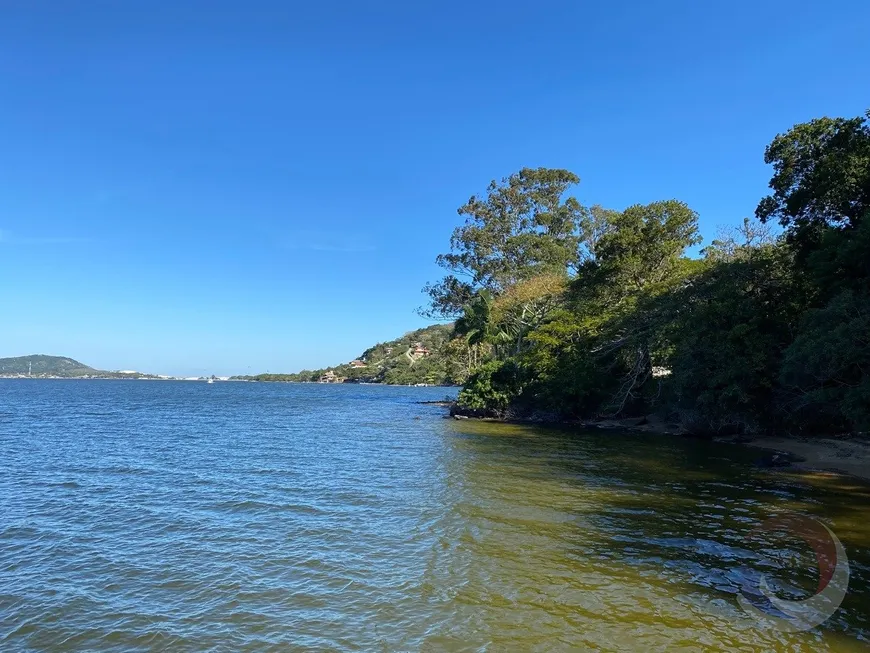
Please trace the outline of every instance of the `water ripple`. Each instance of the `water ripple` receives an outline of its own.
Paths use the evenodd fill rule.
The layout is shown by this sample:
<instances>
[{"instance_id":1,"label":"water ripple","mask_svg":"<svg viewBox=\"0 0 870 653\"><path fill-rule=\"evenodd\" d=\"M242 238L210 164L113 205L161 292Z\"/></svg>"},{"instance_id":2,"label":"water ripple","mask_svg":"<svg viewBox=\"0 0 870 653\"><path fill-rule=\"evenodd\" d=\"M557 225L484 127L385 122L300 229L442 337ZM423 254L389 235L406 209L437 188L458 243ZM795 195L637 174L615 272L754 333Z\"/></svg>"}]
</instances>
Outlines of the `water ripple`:
<instances>
[{"instance_id":1,"label":"water ripple","mask_svg":"<svg viewBox=\"0 0 870 653\"><path fill-rule=\"evenodd\" d=\"M444 389L337 386L0 380L0 649L12 651L219 651L356 650L499 651L608 650L785 651L864 650L867 639L870 528L863 517L869 493L807 483L754 469L740 450L690 441L603 433L580 434L442 419L442 409L415 403L444 397ZM790 635L757 629L740 611L735 596L778 568L771 555L806 555L794 542L777 551L751 545L745 537L772 509L781 506L824 517L846 544L852 563L852 591L836 616L816 632ZM815 582L793 568L785 573L793 583Z\"/></svg>"}]
</instances>

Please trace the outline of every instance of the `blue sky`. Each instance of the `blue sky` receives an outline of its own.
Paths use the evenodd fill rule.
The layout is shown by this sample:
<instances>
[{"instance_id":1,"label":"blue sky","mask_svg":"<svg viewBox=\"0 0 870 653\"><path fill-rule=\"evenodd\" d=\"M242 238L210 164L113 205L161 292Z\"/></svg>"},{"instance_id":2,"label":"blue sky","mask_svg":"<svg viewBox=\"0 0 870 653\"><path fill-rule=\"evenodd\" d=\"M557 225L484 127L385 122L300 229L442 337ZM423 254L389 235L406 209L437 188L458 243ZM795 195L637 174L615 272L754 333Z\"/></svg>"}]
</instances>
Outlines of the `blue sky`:
<instances>
[{"instance_id":1,"label":"blue sky","mask_svg":"<svg viewBox=\"0 0 870 653\"><path fill-rule=\"evenodd\" d=\"M427 323L412 311L424 301L420 287L441 274L433 262L459 220L455 209L489 182L526 166L566 167L580 175L579 200L614 207L676 197L698 210L705 238L751 214L770 177L762 151L773 136L794 124L821 115L858 115L870 107L870 4L864 0L823 2L415 2L293 3L280 0L147 2L19 0L2 4L0 27L0 356L47 353L72 356L96 367L182 374L288 371L346 362L371 344Z\"/></svg>"}]
</instances>

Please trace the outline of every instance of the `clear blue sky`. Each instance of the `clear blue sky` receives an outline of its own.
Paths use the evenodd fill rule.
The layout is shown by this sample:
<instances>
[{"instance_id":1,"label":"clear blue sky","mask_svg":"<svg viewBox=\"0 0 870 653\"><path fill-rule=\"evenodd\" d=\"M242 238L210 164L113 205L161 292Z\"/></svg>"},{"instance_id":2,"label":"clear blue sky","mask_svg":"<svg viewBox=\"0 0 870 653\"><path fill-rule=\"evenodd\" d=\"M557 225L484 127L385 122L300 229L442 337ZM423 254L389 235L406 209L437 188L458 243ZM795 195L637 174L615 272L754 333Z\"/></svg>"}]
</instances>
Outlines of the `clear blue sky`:
<instances>
[{"instance_id":1,"label":"clear blue sky","mask_svg":"<svg viewBox=\"0 0 870 653\"><path fill-rule=\"evenodd\" d=\"M369 345L425 324L412 310L424 302L420 287L440 274L433 262L459 220L454 209L489 182L525 166L567 167L580 175L579 200L614 207L675 197L699 210L704 236L751 214L769 179L762 152L770 138L797 122L823 115L857 115L870 107L870 1L696 2L288 2L281 0L144 2L12 0L0 13L0 356L45 353L68 355L98 367L180 374L292 371L347 361Z\"/></svg>"}]
</instances>

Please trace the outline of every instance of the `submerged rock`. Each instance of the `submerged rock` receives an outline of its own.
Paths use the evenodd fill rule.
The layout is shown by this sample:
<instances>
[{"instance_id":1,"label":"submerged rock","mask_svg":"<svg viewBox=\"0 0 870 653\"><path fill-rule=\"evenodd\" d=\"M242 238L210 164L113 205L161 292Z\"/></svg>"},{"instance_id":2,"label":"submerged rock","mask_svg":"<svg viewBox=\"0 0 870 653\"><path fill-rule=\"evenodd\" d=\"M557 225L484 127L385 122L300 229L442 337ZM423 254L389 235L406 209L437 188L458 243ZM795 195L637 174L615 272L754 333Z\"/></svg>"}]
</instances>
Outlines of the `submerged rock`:
<instances>
[{"instance_id":1,"label":"submerged rock","mask_svg":"<svg viewBox=\"0 0 870 653\"><path fill-rule=\"evenodd\" d=\"M771 451L755 461L756 466L764 468L776 468L787 467L795 463L806 462L806 458L788 452L778 451Z\"/></svg>"}]
</instances>

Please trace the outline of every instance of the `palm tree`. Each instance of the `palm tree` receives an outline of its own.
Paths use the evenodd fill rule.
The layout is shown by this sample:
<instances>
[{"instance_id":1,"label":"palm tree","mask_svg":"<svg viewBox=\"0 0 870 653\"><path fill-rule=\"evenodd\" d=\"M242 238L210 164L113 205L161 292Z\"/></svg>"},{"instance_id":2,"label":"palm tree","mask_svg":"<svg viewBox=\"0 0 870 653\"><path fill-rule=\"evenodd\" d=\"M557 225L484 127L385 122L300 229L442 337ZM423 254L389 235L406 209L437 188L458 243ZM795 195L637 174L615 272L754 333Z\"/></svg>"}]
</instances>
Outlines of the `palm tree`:
<instances>
[{"instance_id":1,"label":"palm tree","mask_svg":"<svg viewBox=\"0 0 870 653\"><path fill-rule=\"evenodd\" d=\"M488 341L491 328L490 319L493 296L489 290L482 289L475 296L472 301L464 306L463 315L456 320L454 327L454 336L463 336L469 348L469 353L473 368L477 366L480 345Z\"/></svg>"},{"instance_id":2,"label":"palm tree","mask_svg":"<svg viewBox=\"0 0 870 653\"><path fill-rule=\"evenodd\" d=\"M468 345L473 367L478 365L481 346L488 343L494 346L496 353L512 340L511 336L505 332L501 325L494 323L492 317L492 309L494 297L490 290L482 289L477 294L474 299L465 306L463 315L456 320L454 327L454 336L463 336Z\"/></svg>"}]
</instances>

